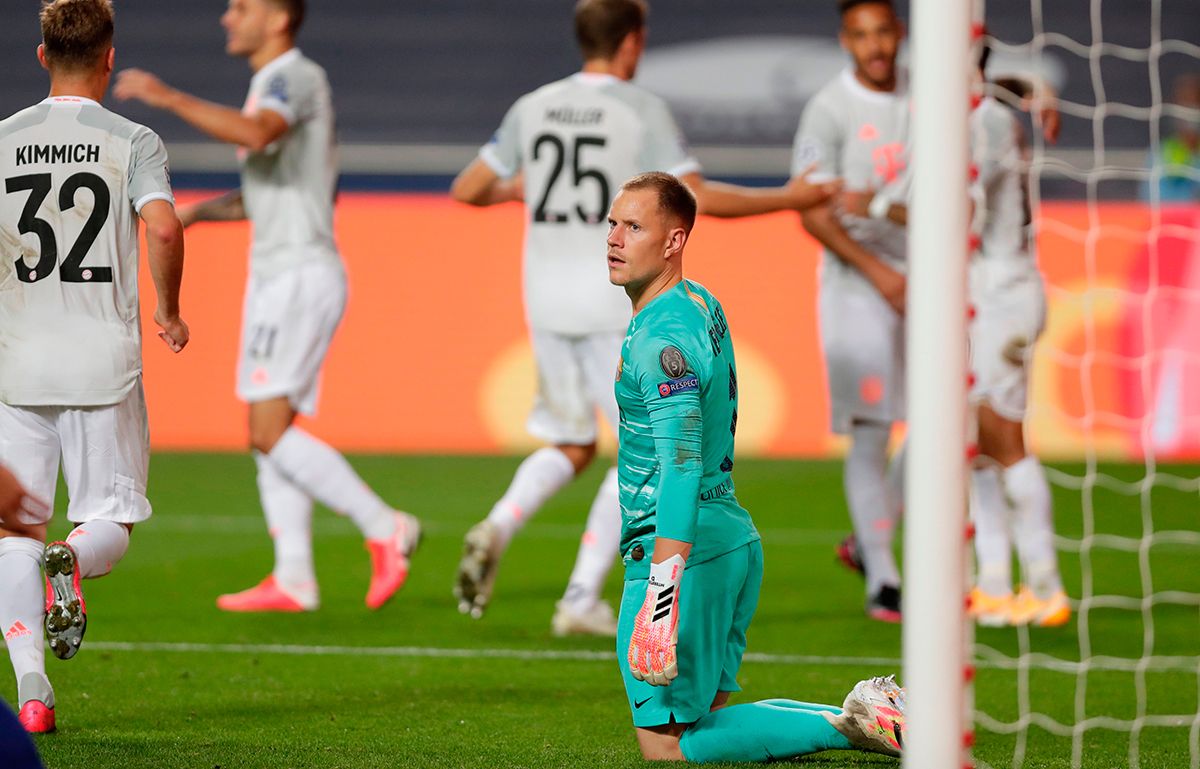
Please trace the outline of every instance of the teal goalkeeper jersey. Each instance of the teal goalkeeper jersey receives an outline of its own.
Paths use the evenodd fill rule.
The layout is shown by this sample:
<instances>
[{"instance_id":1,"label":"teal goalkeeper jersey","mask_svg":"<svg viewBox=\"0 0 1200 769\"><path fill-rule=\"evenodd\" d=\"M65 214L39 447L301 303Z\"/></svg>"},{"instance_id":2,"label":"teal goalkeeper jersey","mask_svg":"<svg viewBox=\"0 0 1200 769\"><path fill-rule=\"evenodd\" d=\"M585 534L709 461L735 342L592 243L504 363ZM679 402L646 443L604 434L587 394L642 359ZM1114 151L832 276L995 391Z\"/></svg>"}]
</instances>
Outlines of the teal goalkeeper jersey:
<instances>
[{"instance_id":1,"label":"teal goalkeeper jersey","mask_svg":"<svg viewBox=\"0 0 1200 769\"><path fill-rule=\"evenodd\" d=\"M747 511L737 503L731 474L734 464L734 439L737 423L738 389L734 350L721 304L699 283L686 280L649 302L631 321L622 348L615 389L620 412L618 465L622 519L621 550L628 580L647 577L656 535L693 544L687 566L702 563L760 538Z\"/></svg>"}]
</instances>

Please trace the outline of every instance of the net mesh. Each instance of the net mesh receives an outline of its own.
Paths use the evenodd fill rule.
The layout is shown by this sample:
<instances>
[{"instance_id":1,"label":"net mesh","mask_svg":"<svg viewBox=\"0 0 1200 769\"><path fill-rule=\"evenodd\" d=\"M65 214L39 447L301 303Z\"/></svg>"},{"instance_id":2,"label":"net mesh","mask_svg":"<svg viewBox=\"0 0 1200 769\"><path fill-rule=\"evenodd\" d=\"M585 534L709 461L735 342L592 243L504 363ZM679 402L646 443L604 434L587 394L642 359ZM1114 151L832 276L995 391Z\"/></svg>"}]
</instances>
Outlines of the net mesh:
<instances>
[{"instance_id":1,"label":"net mesh","mask_svg":"<svg viewBox=\"0 0 1200 769\"><path fill-rule=\"evenodd\" d=\"M1200 30L1194 6L1182 16L1164 14L1164 0L1137 2L1139 25L1115 27L1105 8L1123 0L1072 1L1073 12L1086 14L1091 40L1079 39L1048 24L1051 0L1030 0L1027 11L993 0L987 15L1029 13L1029 38L990 36L992 50L1044 70L1048 60L1067 61L1076 77L1056 103L1064 122L1090 128L1090 144L1067 151L1047 142L1034 104L1029 167L1034 236L1045 278L1050 317L1037 354L1029 411L1035 445L1044 456L1072 457L1047 469L1054 495L1060 569L1072 599L1073 621L1063 628L980 629L974 634L976 762L983 767L1093 767L1200 767L1200 468L1180 461L1200 452L1200 206L1169 201L1164 179L1200 184L1200 171L1169 146L1173 124L1200 125L1197 110L1173 101L1172 82L1180 72L1200 72ZM1149 82L1142 101L1108 97L1114 69L1143 67ZM1144 127L1148 140L1140 145L1112 141L1114 125ZM1192 20L1164 28L1164 18Z\"/></svg>"}]
</instances>

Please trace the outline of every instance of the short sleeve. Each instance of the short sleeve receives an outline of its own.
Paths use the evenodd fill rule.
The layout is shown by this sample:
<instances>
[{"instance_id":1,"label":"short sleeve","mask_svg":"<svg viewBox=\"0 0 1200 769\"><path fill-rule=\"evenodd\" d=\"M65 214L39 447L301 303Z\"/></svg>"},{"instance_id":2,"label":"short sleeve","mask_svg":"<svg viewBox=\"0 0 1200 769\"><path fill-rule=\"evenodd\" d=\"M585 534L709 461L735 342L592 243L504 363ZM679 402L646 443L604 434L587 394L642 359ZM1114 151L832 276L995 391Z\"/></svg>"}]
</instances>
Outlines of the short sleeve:
<instances>
[{"instance_id":1,"label":"short sleeve","mask_svg":"<svg viewBox=\"0 0 1200 769\"><path fill-rule=\"evenodd\" d=\"M665 103L656 99L645 109L643 116L645 135L641 160L644 171L658 171L665 172L677 177L699 172L701 168L699 161L693 156L685 138Z\"/></svg>"},{"instance_id":2,"label":"short sleeve","mask_svg":"<svg viewBox=\"0 0 1200 769\"><path fill-rule=\"evenodd\" d=\"M293 126L310 118L314 114L320 74L302 67L288 66L270 75L263 86L263 90L256 103L256 111L269 110L275 112L285 119L289 126Z\"/></svg>"},{"instance_id":3,"label":"short sleeve","mask_svg":"<svg viewBox=\"0 0 1200 769\"><path fill-rule=\"evenodd\" d=\"M810 101L803 111L794 142L791 166L791 174L796 175L813 168L810 180L815 182L826 181L841 177L840 157L843 132L840 127L836 116L823 100L818 97Z\"/></svg>"},{"instance_id":4,"label":"short sleeve","mask_svg":"<svg viewBox=\"0 0 1200 769\"><path fill-rule=\"evenodd\" d=\"M507 112L499 127L487 144L480 149L479 156L499 177L507 179L517 174L521 167L519 116L522 100L518 100Z\"/></svg>"},{"instance_id":5,"label":"short sleeve","mask_svg":"<svg viewBox=\"0 0 1200 769\"><path fill-rule=\"evenodd\" d=\"M174 205L174 199L171 187L167 152L161 139L153 132L148 129L142 129L135 134L132 145L128 187L129 201L138 214L144 205L153 200L164 200Z\"/></svg>"}]
</instances>

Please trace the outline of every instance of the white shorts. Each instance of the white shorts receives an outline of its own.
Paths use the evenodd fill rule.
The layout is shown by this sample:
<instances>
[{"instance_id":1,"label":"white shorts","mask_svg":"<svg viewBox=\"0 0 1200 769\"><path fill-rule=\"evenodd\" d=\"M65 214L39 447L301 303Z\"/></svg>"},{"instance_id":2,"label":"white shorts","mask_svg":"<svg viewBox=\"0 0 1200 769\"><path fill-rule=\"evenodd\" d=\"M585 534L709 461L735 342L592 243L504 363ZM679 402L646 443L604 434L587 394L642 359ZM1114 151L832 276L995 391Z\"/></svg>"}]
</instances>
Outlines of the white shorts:
<instances>
[{"instance_id":1,"label":"white shorts","mask_svg":"<svg viewBox=\"0 0 1200 769\"><path fill-rule=\"evenodd\" d=\"M7 466L30 494L47 502L53 508L60 462L69 495L68 520L77 523L100 519L121 523L138 523L151 517L151 506L145 495L148 474L149 442L147 412L140 380L122 402L113 405L89 407L41 406L10 406L0 402L0 462ZM52 515L48 511L43 520L21 519L25 524L44 524Z\"/></svg>"},{"instance_id":2,"label":"white shorts","mask_svg":"<svg viewBox=\"0 0 1200 769\"><path fill-rule=\"evenodd\" d=\"M602 332L581 336L565 335L533 328L531 338L538 374L538 388L533 409L527 421L527 430L534 436L553 445L586 445L597 441L596 410L601 411L615 432L619 421L614 389L615 376L625 332Z\"/></svg>"},{"instance_id":3,"label":"white shorts","mask_svg":"<svg viewBox=\"0 0 1200 769\"><path fill-rule=\"evenodd\" d=\"M241 400L250 403L286 396L295 410L308 415L315 414L319 388L320 371L329 346L345 310L347 289L344 270L339 262L317 260L266 278L250 275L246 289L236 392Z\"/></svg>"},{"instance_id":4,"label":"white shorts","mask_svg":"<svg viewBox=\"0 0 1200 769\"><path fill-rule=\"evenodd\" d=\"M836 434L848 434L854 421L890 422L904 420L905 332L903 318L894 311L873 286L854 269L847 266L831 267L826 263L822 270L819 300L819 320L821 341L825 362L831 413L831 429Z\"/></svg>"},{"instance_id":5,"label":"white shorts","mask_svg":"<svg viewBox=\"0 0 1200 769\"><path fill-rule=\"evenodd\" d=\"M1014 422L1024 421L1027 408L1027 394L1034 344L1045 325L1046 303L1043 282L1035 269L1014 273L1010 270L1001 270L978 259L970 267L970 295L975 315L970 327L970 367L975 380L969 398L973 405L985 403L1000 416Z\"/></svg>"}]
</instances>

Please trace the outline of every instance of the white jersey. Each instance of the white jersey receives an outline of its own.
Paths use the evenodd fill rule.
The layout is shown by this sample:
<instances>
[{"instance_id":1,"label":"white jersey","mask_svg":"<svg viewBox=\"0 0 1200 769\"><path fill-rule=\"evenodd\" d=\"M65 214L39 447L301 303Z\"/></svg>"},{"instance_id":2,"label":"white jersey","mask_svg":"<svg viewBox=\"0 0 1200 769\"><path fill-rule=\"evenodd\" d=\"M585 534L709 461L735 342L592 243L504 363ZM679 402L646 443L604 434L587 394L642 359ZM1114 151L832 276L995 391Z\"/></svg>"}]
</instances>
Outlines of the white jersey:
<instances>
[{"instance_id":1,"label":"white jersey","mask_svg":"<svg viewBox=\"0 0 1200 769\"><path fill-rule=\"evenodd\" d=\"M165 148L156 133L109 111L94 101L78 97L51 97L0 122L0 266L0 401L13 406L99 406L120 403L139 381L142 366L138 289L138 213L150 200L173 202Z\"/></svg>"},{"instance_id":2,"label":"white jersey","mask_svg":"<svg viewBox=\"0 0 1200 769\"><path fill-rule=\"evenodd\" d=\"M248 116L267 109L284 117L290 128L279 140L258 153L239 149L243 200L253 231L250 261L252 273L265 277L313 260L339 261L333 230L333 213L337 179L335 121L329 85L324 70L293 48L265 65L253 76L243 111Z\"/></svg>"},{"instance_id":3,"label":"white jersey","mask_svg":"<svg viewBox=\"0 0 1200 769\"><path fill-rule=\"evenodd\" d=\"M899 72L896 91L889 93L872 91L860 83L848 68L818 92L805 107L795 139L791 170L794 175L814 167L812 181L842 179L847 190L881 190L901 183L907 163L908 130L910 105L904 74ZM890 221L845 215L841 221L849 236L897 270L904 271L907 253L905 229ZM854 269L826 250L823 269L843 271Z\"/></svg>"},{"instance_id":4,"label":"white jersey","mask_svg":"<svg viewBox=\"0 0 1200 769\"><path fill-rule=\"evenodd\" d=\"M1030 207L1026 168L1027 154L1022 127L1016 117L1008 108L991 98L985 98L971 114L969 123L972 169L974 178L970 190L974 206L971 231L980 238L980 247L974 258L1009 264L1011 268L1036 271L1029 244Z\"/></svg>"},{"instance_id":5,"label":"white jersey","mask_svg":"<svg viewBox=\"0 0 1200 769\"><path fill-rule=\"evenodd\" d=\"M524 290L528 322L532 328L566 334L584 334L625 330L632 312L624 290L610 284L606 260L607 212L619 186L633 175L657 170L679 176L700 171L667 107L660 98L628 82L606 75L579 73L526 94L510 108L494 138L480 150L480 158L503 179L523 172L527 221L524 250Z\"/></svg>"}]
</instances>

